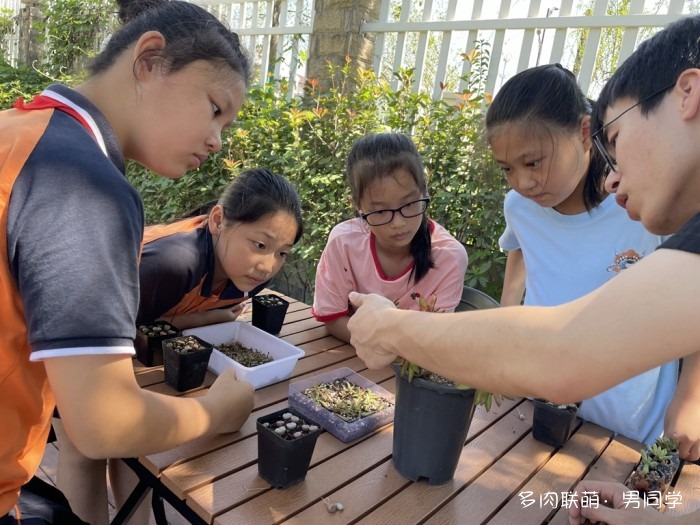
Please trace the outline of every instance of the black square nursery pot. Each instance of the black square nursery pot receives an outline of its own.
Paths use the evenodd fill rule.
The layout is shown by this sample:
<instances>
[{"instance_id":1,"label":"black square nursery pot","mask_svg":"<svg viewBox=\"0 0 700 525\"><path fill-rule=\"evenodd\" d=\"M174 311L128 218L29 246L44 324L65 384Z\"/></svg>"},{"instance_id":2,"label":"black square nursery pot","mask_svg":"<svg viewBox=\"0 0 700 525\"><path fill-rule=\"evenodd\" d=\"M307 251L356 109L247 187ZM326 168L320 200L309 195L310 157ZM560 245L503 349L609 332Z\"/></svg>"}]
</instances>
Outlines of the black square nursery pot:
<instances>
[{"instance_id":1,"label":"black square nursery pot","mask_svg":"<svg viewBox=\"0 0 700 525\"><path fill-rule=\"evenodd\" d=\"M181 331L170 323L163 321L157 321L147 324L142 324L138 326L134 344L137 358L144 366L155 366L163 364L162 343L165 339L176 337L181 335Z\"/></svg>"},{"instance_id":2,"label":"black square nursery pot","mask_svg":"<svg viewBox=\"0 0 700 525\"><path fill-rule=\"evenodd\" d=\"M576 420L576 416L581 403L577 403L575 406L565 405L554 405L544 400L533 399L534 409L532 433L534 439L555 447L563 447L570 438Z\"/></svg>"},{"instance_id":3,"label":"black square nursery pot","mask_svg":"<svg viewBox=\"0 0 700 525\"><path fill-rule=\"evenodd\" d=\"M253 307L252 312L252 325L271 334L278 334L281 330L289 304L285 299L273 294L266 294L253 297L252 302Z\"/></svg>"},{"instance_id":4,"label":"black square nursery pot","mask_svg":"<svg viewBox=\"0 0 700 525\"><path fill-rule=\"evenodd\" d=\"M162 343L165 383L181 392L199 387L203 384L210 357L213 349L212 345L193 335L188 335L164 340Z\"/></svg>"},{"instance_id":5,"label":"black square nursery pot","mask_svg":"<svg viewBox=\"0 0 700 525\"><path fill-rule=\"evenodd\" d=\"M321 431L320 425L291 408L286 408L271 414L257 419L258 453L258 469L260 476L272 486L278 488L283 489L300 482L305 479L318 436ZM298 424L292 431L286 430L284 437L275 432L278 420ZM304 423L310 428L305 431L300 430ZM295 432L301 432L300 437L294 437ZM286 414L291 414L288 419L284 419ZM291 420L298 417L298 421Z\"/></svg>"}]
</instances>

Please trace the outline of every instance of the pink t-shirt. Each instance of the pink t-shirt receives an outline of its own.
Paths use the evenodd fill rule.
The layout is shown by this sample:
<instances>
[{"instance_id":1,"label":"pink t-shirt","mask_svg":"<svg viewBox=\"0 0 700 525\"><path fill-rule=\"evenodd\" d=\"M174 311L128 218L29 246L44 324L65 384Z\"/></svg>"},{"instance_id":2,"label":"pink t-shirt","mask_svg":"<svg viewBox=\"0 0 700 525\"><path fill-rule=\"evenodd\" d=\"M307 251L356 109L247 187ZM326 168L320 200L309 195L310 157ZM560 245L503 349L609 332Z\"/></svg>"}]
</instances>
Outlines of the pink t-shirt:
<instances>
[{"instance_id":1,"label":"pink t-shirt","mask_svg":"<svg viewBox=\"0 0 700 525\"><path fill-rule=\"evenodd\" d=\"M453 311L461 298L468 261L466 250L450 233L434 221L430 221L431 239L431 255L435 266L416 284L411 273L414 264L409 265L401 275L391 278L385 277L378 260L374 243L375 238L361 219L357 218L336 225L331 232L321 257L316 274L313 314L318 321L328 322L350 314L348 296L351 291L380 294L397 304L398 308L418 310L418 302L410 296L416 292L428 300L434 293L437 298L435 308L439 311Z\"/></svg>"}]
</instances>

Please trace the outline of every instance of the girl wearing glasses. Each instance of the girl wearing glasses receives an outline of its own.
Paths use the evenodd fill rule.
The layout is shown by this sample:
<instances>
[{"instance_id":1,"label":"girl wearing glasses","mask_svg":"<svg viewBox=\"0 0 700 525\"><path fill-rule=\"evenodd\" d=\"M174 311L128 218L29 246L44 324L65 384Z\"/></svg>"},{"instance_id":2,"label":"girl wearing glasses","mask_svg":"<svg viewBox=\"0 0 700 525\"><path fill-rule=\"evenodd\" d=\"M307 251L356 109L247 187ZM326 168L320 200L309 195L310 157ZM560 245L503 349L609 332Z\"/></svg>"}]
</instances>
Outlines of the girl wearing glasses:
<instances>
[{"instance_id":1,"label":"girl wearing glasses","mask_svg":"<svg viewBox=\"0 0 700 525\"><path fill-rule=\"evenodd\" d=\"M525 292L524 304L534 306L551 306L565 303L589 293L656 248L663 238L647 232L642 225L629 219L626 213L603 188L606 166L602 157L593 154L590 130L591 103L580 90L572 73L557 64L535 67L517 74L504 85L493 100L486 117L487 134L495 158L512 188L505 199L504 210L507 226L500 240L501 247L508 255L501 303L505 306L520 304ZM662 434L666 409L674 393L678 371L676 361L638 376L584 402L580 411L581 417L644 443L652 442Z\"/></svg>"},{"instance_id":2,"label":"girl wearing glasses","mask_svg":"<svg viewBox=\"0 0 700 525\"><path fill-rule=\"evenodd\" d=\"M400 134L387 133L370 135L357 140L350 151L347 163L347 176L352 200L359 217L337 224L331 232L317 268L313 312L316 319L324 323L331 334L348 343L350 338L347 325L351 311L348 302L348 294L353 291L381 294L402 309L419 310L418 297L435 300L433 309L437 311L454 311L460 300L468 261L465 248L441 226L428 218L426 212L429 201L425 170L416 147L409 138Z\"/></svg>"}]
</instances>

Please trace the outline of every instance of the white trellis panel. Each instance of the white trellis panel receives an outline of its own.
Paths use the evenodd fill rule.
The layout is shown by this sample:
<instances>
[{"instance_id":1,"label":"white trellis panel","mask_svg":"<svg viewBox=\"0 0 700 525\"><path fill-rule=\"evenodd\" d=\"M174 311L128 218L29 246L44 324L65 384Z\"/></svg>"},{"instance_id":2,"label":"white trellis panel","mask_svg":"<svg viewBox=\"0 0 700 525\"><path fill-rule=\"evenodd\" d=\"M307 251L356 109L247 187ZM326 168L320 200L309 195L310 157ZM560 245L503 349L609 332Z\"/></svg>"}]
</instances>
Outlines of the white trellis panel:
<instances>
[{"instance_id":1,"label":"white trellis panel","mask_svg":"<svg viewBox=\"0 0 700 525\"><path fill-rule=\"evenodd\" d=\"M275 0L223 0L190 0L206 8L224 22L241 37L242 43L248 51L254 66L254 82L261 84L265 83L270 75L277 79L284 78L289 79L289 95L293 94L303 87L304 72L299 59L300 51L308 52L309 35L312 33L314 4L313 0L279 0L279 12L275 13Z\"/></svg>"},{"instance_id":2,"label":"white trellis panel","mask_svg":"<svg viewBox=\"0 0 700 525\"><path fill-rule=\"evenodd\" d=\"M628 14L614 14L619 2L615 0L520 0L422 0L422 11L416 8L416 0L383 0L378 21L362 23L361 32L375 35L375 72L386 76L384 61L393 56L392 72L401 68L415 68L414 90L429 90L435 98L441 96L443 85L454 91L460 91L466 86L459 79L469 72L470 64L460 59L460 54L471 50L476 40L487 42L491 58L486 81L486 91L495 92L505 80L517 72L537 64L559 63L575 71L582 89L590 94L595 94L602 84L599 56L599 45L614 30L622 29L617 65L632 53L639 41L684 15L698 13L697 3L689 0L631 0ZM592 8L588 15L584 11L586 7ZM398 81L392 78L392 86Z\"/></svg>"},{"instance_id":3,"label":"white trellis panel","mask_svg":"<svg viewBox=\"0 0 700 525\"><path fill-rule=\"evenodd\" d=\"M18 31L15 31L5 36L3 40L3 48L6 52L6 58L11 65L16 66L17 62L19 47L19 35ZM0 9L5 10L14 14L11 16L17 16L22 8L22 0L0 0Z\"/></svg>"},{"instance_id":4,"label":"white trellis panel","mask_svg":"<svg viewBox=\"0 0 700 525\"><path fill-rule=\"evenodd\" d=\"M382 0L377 21L364 21L359 29L361 33L373 34L375 42L374 68L377 75L389 78L395 88L399 81L390 74L401 68L414 68L415 74L413 89L429 91L435 99L442 96L444 86L449 91L460 91L466 87L463 80L470 71L470 64L460 56L469 52L477 41L487 42L490 60L486 83L487 91L494 93L504 81L516 72L540 63L560 63L571 70L576 65L579 84L590 95L600 88L601 81L598 63L600 40L613 29L623 28L617 64L631 53L639 42L655 30L685 15L698 13L698 2L689 0L631 0L629 15L610 14L610 7L618 4L618 0L478 0ZM301 50L308 55L314 16L314 0L279 0L279 12L275 13L275 0L191 0L209 10L238 33L254 64L255 81L262 84L271 76L289 79L289 95L297 92L303 84L305 64L299 59ZM19 46L17 33L4 37L11 64ZM0 6L18 14L23 6L23 0L0 0ZM584 6L593 6L589 17L583 13Z\"/></svg>"}]
</instances>

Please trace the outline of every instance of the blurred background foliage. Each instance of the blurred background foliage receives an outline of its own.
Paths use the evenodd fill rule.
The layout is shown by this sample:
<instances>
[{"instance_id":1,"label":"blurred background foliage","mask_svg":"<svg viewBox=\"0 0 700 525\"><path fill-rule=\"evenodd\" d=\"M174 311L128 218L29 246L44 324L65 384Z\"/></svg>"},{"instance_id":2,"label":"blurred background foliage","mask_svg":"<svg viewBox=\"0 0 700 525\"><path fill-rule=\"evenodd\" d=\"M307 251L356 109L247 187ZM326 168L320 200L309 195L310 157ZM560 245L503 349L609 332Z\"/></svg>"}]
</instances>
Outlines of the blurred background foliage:
<instances>
[{"instance_id":1,"label":"blurred background foliage","mask_svg":"<svg viewBox=\"0 0 700 525\"><path fill-rule=\"evenodd\" d=\"M496 243L503 230L502 203L508 186L492 160L483 133L483 119L491 96L484 89L489 58L487 43L477 41L474 49L461 57L471 64L463 92L446 94L441 100L434 100L426 93L412 93L413 69L395 71L396 89L370 71L350 71L349 61L343 66L329 66L328 86L308 78L302 96L288 98L286 82L271 77L263 87L252 87L237 121L223 137L223 148L196 171L177 181L160 178L134 163L128 165L127 176L143 197L148 224L171 221L215 198L239 171L261 165L287 177L296 186L304 206L305 234L274 283L275 288L308 303L312 300L315 269L332 226L354 215L345 180L345 160L353 141L367 133L392 131L410 134L422 154L429 177L429 189L432 199L428 213L466 246L470 261L465 283L480 289L496 298L500 297L505 260ZM0 60L0 108L9 108L19 96L28 99L54 81L71 85L84 78L83 65L99 50L98 36L113 27L115 10L109 0L63 0L49 5L52 11L41 30L45 36L43 58L31 68L15 68ZM7 14L0 13L0 32L7 24Z\"/></svg>"}]
</instances>

